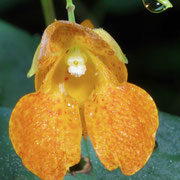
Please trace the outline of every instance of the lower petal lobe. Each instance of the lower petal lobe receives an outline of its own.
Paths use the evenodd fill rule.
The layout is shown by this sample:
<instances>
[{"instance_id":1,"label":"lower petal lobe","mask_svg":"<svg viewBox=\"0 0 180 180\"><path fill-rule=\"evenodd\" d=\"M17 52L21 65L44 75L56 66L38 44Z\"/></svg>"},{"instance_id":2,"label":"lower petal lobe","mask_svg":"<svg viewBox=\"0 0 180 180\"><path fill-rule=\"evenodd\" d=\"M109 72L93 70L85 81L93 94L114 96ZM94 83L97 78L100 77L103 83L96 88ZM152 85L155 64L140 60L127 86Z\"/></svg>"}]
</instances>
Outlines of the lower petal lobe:
<instances>
[{"instance_id":1,"label":"lower petal lobe","mask_svg":"<svg viewBox=\"0 0 180 180\"><path fill-rule=\"evenodd\" d=\"M25 166L32 172L42 179L54 180L61 179L65 176L67 170L72 166L78 163L80 159L81 152L80 148L82 132L81 124L78 106L70 97L63 95L59 93L48 93L39 92L35 93L29 94L20 99L20 100L15 107L12 113L9 126L9 132L12 143L16 152L21 158Z\"/></svg>"},{"instance_id":2,"label":"lower petal lobe","mask_svg":"<svg viewBox=\"0 0 180 180\"><path fill-rule=\"evenodd\" d=\"M100 160L104 165L107 169L112 170L119 166L124 174L131 175L135 173L145 165L154 149L156 131L157 131L159 121L158 120L158 114L156 106L153 100L149 95L149 94L142 89L132 84L128 83L121 83L118 87L114 86L106 86L95 90L90 99L86 102L85 107L85 118L87 127L87 131L94 148Z\"/></svg>"}]
</instances>

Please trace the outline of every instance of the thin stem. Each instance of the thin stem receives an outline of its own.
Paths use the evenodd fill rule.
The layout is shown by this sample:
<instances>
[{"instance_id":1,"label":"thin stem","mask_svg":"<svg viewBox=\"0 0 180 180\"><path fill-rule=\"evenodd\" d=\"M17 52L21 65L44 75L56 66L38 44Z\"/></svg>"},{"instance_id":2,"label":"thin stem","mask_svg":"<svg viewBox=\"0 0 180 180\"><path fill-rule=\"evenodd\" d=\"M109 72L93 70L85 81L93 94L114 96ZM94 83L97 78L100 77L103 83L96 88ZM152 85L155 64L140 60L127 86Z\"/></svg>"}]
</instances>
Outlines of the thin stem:
<instances>
[{"instance_id":1,"label":"thin stem","mask_svg":"<svg viewBox=\"0 0 180 180\"><path fill-rule=\"evenodd\" d=\"M75 7L72 1L73 0L66 0L66 8L68 12L68 20L72 22L75 22L75 18L74 13Z\"/></svg>"},{"instance_id":2,"label":"thin stem","mask_svg":"<svg viewBox=\"0 0 180 180\"><path fill-rule=\"evenodd\" d=\"M83 137L84 142L87 154L87 155L89 159L90 160L91 160L89 150L87 143L89 143L86 141L88 140Z\"/></svg>"},{"instance_id":3,"label":"thin stem","mask_svg":"<svg viewBox=\"0 0 180 180\"><path fill-rule=\"evenodd\" d=\"M46 26L47 26L52 23L55 19L55 12L53 2L53 0L41 0L41 3L42 7L45 20Z\"/></svg>"}]
</instances>

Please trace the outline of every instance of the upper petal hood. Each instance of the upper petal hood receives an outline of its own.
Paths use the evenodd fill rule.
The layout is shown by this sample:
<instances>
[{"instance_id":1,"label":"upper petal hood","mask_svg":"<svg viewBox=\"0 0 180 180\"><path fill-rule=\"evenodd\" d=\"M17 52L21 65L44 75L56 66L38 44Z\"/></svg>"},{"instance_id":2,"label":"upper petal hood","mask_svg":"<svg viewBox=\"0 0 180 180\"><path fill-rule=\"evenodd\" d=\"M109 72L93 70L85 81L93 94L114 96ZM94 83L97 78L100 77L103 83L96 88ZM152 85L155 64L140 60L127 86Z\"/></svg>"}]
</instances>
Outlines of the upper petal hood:
<instances>
[{"instance_id":1,"label":"upper petal hood","mask_svg":"<svg viewBox=\"0 0 180 180\"><path fill-rule=\"evenodd\" d=\"M77 46L85 49L89 51L98 57L116 76L119 82L127 81L127 71L126 67L124 63L120 61L112 47L95 32L91 29L81 25L74 23L66 21L56 21L48 26L44 33L41 41L39 57L38 62L38 74L41 73L41 79L43 80L49 68L53 65L55 61L60 60L59 56L61 56L67 52L71 47ZM41 83L40 81L39 86L40 88Z\"/></svg>"}]
</instances>

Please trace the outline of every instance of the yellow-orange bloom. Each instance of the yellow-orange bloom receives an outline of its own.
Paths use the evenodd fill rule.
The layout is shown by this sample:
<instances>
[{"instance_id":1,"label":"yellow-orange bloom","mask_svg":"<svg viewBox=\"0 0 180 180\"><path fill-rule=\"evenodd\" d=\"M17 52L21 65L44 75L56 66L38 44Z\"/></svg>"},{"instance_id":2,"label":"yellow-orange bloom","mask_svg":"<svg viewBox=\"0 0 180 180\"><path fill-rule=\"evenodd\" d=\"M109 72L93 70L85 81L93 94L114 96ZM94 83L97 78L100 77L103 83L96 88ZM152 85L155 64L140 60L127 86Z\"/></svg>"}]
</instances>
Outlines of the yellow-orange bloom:
<instances>
[{"instance_id":1,"label":"yellow-orange bloom","mask_svg":"<svg viewBox=\"0 0 180 180\"><path fill-rule=\"evenodd\" d=\"M9 131L10 137L14 148L16 152L21 158L24 165L32 172L42 179L47 180L52 180L63 179L68 169L80 161L81 151L80 147L82 135L89 136L98 157L102 163L109 171L120 167L123 173L127 175L131 175L135 173L145 165L149 158L153 150L155 142L155 137L158 126L158 114L156 106L152 98L142 89L134 85L127 82L127 72L125 64L126 58L118 45L108 33L101 29L94 29L91 23L87 21L81 25L65 21L55 21L45 30L39 47L35 56L34 67L29 76L35 73L35 84L36 92L28 94L21 98L15 107L10 118Z\"/></svg>"}]
</instances>

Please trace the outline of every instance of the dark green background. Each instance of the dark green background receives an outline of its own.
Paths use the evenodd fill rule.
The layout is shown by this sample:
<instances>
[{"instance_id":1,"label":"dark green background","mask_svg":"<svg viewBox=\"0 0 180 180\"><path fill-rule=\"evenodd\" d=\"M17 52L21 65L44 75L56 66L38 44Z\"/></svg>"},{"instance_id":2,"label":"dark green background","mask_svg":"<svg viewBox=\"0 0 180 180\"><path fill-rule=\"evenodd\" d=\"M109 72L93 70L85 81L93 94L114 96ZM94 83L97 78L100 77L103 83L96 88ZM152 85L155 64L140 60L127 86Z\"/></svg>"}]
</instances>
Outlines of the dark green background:
<instances>
[{"instance_id":1,"label":"dark green background","mask_svg":"<svg viewBox=\"0 0 180 180\"><path fill-rule=\"evenodd\" d=\"M153 14L147 11L140 0L74 0L74 4L76 5L76 18L79 23L86 18L90 18L97 27L102 27L110 33L118 42L127 56L129 61L128 67L129 75L129 81L142 87L151 94L160 110L178 115L180 115L180 31L178 18L180 15L180 1L176 0L172 1L174 7L160 14ZM24 76L28 70L35 48L42 33L45 27L40 2L39 0L0 0L0 19L26 31L30 35L29 39L31 45L26 45L26 38L25 39L14 36L10 37L2 32L2 27L0 27L1 35L0 43L2 47L2 41L8 44L9 39L14 42L11 47L5 47L6 50L10 57L6 57L6 61L2 56L2 48L0 51L0 64L1 62L0 71L4 73L0 76L9 76L8 73L13 73L11 82L5 82L8 83L8 90L0 78L0 105L7 105L13 107L17 99L27 92L31 89L29 86L31 80L27 80L23 79L22 87L16 80L17 78L13 71L18 66L14 66L16 59L20 64L19 71L25 73L17 76ZM67 16L65 8L65 0L54 0L57 17L57 19L67 19ZM18 94L18 98L14 96L13 101L7 103L5 99L13 88L18 89L16 90L23 88L23 92L19 91L13 93L13 94ZM13 62L12 51L16 52ZM18 47L12 46L19 43ZM13 87L17 83L19 87ZM8 80L7 78L3 78L4 81ZM8 59L11 63L7 64Z\"/></svg>"}]
</instances>

